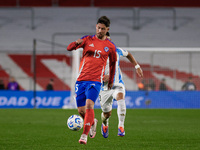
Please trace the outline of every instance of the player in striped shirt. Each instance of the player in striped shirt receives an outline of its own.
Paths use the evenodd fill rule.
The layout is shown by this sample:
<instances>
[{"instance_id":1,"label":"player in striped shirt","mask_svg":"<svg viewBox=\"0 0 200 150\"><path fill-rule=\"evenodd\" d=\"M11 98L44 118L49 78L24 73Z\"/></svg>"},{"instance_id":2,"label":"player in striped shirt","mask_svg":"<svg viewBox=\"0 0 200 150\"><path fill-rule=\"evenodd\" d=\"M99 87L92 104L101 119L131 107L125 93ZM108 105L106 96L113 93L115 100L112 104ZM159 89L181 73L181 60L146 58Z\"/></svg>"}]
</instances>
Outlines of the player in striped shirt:
<instances>
[{"instance_id":1,"label":"player in striped shirt","mask_svg":"<svg viewBox=\"0 0 200 150\"><path fill-rule=\"evenodd\" d=\"M84 122L83 133L80 138L79 143L82 144L87 144L87 139L88 133L91 138L95 138L97 121L94 117L94 104L99 94L103 77L105 71L106 63L109 56L109 66L110 72L110 77L108 83L108 90L113 86L113 81L115 72L116 56L116 46L107 38L106 33L109 31L110 21L106 16L103 16L98 19L96 26L96 35L89 36L85 36L78 40L69 44L67 50L71 51L79 48L83 48L83 53L80 65L79 72L75 88L76 96L76 101L78 109L79 114L84 118Z\"/></svg>"},{"instance_id":2,"label":"player in striped shirt","mask_svg":"<svg viewBox=\"0 0 200 150\"><path fill-rule=\"evenodd\" d=\"M109 90L107 87L109 75L109 70L108 66L106 66L105 74L102 87L100 93L99 97L102 111L101 117L102 121L101 132L104 138L107 138L109 133L108 131L109 119L109 118L111 115L113 100L113 99L117 101L118 107L117 106L118 122L118 136L124 137L123 136L125 135L124 124L126 114L125 95L125 88L119 63L120 63L120 57L122 56L127 58L135 67L136 71L139 76L139 77L143 77L143 72L139 65L132 55L132 54L125 50L118 47L117 48L117 60L115 70L114 82L112 89ZM107 34L108 38L109 36L109 31ZM107 65L109 64L109 61L107 61Z\"/></svg>"}]
</instances>

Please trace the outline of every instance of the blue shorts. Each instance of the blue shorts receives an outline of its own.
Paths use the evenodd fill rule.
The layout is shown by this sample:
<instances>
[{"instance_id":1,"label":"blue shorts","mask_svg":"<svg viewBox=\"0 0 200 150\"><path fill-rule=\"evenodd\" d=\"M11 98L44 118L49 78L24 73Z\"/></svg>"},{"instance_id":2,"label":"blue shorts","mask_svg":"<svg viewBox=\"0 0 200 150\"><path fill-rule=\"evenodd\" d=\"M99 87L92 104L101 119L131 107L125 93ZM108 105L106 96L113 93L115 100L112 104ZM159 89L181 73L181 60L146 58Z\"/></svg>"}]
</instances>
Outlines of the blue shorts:
<instances>
[{"instance_id":1,"label":"blue shorts","mask_svg":"<svg viewBox=\"0 0 200 150\"><path fill-rule=\"evenodd\" d=\"M86 102L86 99L90 99L95 102L99 95L100 90L101 88L101 84L100 82L92 81L77 81L75 87L76 99L77 107L85 106Z\"/></svg>"}]
</instances>

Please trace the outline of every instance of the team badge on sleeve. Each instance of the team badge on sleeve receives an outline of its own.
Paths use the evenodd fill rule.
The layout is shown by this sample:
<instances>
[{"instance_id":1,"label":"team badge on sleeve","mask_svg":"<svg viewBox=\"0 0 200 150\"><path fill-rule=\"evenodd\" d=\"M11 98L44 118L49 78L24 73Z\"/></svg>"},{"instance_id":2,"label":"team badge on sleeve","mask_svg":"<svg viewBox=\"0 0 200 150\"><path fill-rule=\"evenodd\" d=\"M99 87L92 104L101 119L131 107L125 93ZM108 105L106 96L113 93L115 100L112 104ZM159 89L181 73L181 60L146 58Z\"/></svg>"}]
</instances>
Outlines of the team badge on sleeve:
<instances>
[{"instance_id":1,"label":"team badge on sleeve","mask_svg":"<svg viewBox=\"0 0 200 150\"><path fill-rule=\"evenodd\" d=\"M109 48L108 47L104 47L104 51L107 52L109 51Z\"/></svg>"}]
</instances>

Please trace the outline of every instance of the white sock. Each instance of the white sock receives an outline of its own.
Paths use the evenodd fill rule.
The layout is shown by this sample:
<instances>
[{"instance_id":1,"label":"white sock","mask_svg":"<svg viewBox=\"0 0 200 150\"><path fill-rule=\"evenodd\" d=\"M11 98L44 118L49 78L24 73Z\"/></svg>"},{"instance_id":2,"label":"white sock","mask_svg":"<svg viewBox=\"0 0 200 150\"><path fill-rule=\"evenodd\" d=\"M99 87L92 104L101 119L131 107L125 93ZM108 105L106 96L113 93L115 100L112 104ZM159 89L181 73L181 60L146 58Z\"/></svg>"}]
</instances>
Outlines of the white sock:
<instances>
[{"instance_id":1,"label":"white sock","mask_svg":"<svg viewBox=\"0 0 200 150\"><path fill-rule=\"evenodd\" d=\"M118 119L119 123L118 124L118 128L121 127L125 128L124 127L124 123L126 114L126 107L125 100L123 99L119 100L117 102L118 106L117 109Z\"/></svg>"},{"instance_id":2,"label":"white sock","mask_svg":"<svg viewBox=\"0 0 200 150\"><path fill-rule=\"evenodd\" d=\"M108 126L109 122L109 118L105 118L103 111L101 114L101 118L102 122L105 126Z\"/></svg>"}]
</instances>

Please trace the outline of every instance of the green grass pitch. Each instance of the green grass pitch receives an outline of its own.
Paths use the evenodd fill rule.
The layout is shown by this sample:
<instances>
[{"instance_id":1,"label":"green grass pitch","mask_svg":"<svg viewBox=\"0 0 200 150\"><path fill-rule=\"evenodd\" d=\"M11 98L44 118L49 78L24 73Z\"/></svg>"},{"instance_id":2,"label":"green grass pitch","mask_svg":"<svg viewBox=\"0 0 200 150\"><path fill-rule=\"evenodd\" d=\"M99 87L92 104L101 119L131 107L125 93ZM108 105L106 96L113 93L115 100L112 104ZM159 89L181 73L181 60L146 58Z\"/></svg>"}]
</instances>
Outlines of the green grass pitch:
<instances>
[{"instance_id":1,"label":"green grass pitch","mask_svg":"<svg viewBox=\"0 0 200 150\"><path fill-rule=\"evenodd\" d=\"M101 111L100 109L95 109L95 117L99 120L97 128L97 133L95 138L90 140L89 136L87 145L80 145L78 141L82 132L82 128L80 131L72 131L68 129L66 122L68 117L73 114L78 114L77 109L62 110L64 109L0 109L0 150L69 150L67 149L76 150L105 150L131 150L129 149L138 150L189 150L193 149L198 150L200 149L200 109L128 109L127 112L125 124L125 130L126 134L125 137L117 137L117 122L118 124L116 109L113 110L109 128L109 137L106 139L103 138L100 131L101 123L100 117Z\"/></svg>"}]
</instances>

